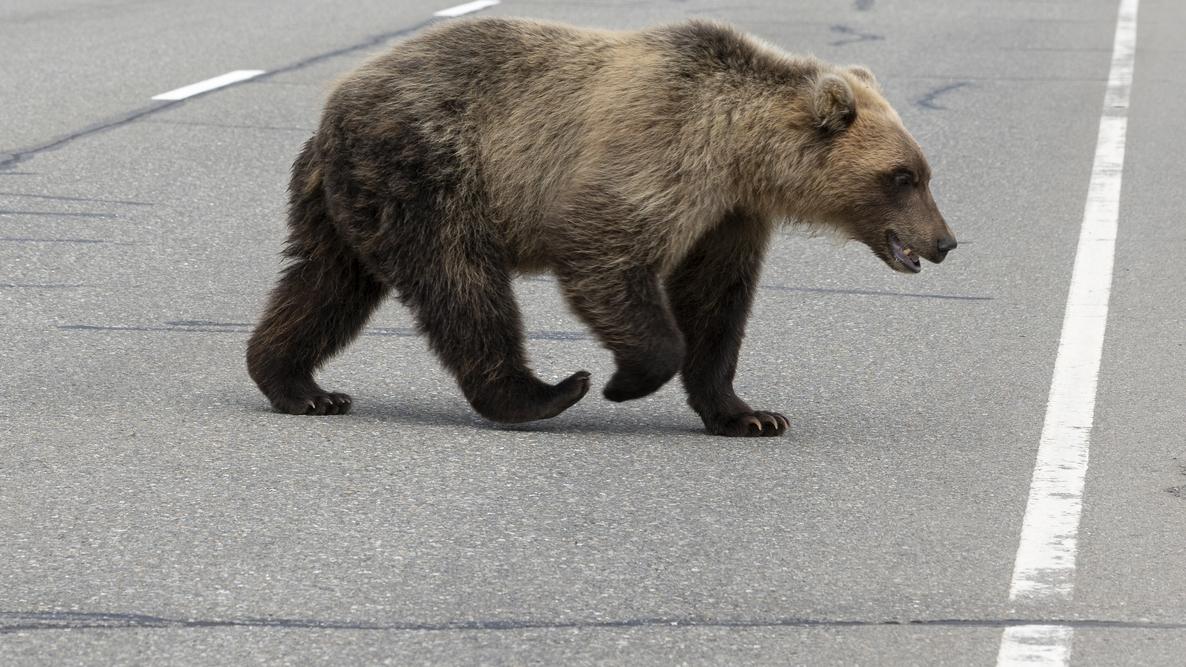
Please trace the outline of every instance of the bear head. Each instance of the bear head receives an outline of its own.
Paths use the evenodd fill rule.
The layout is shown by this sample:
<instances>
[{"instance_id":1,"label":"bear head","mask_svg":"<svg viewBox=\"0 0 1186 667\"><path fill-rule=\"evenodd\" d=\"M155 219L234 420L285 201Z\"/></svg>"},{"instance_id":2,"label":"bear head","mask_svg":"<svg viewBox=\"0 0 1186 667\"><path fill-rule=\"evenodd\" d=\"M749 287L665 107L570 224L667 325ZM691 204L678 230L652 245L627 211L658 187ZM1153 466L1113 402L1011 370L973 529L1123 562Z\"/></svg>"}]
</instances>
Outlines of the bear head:
<instances>
[{"instance_id":1,"label":"bear head","mask_svg":"<svg viewBox=\"0 0 1186 667\"><path fill-rule=\"evenodd\" d=\"M938 209L930 190L931 169L919 145L904 127L899 116L882 95L872 74L862 66L825 70L811 80L809 97L800 104L801 114L814 129L806 155L810 155L808 187L799 190L794 216L827 224L849 238L863 242L890 267L901 272L916 273L921 270L920 257L938 264L956 245L956 239Z\"/></svg>"}]
</instances>

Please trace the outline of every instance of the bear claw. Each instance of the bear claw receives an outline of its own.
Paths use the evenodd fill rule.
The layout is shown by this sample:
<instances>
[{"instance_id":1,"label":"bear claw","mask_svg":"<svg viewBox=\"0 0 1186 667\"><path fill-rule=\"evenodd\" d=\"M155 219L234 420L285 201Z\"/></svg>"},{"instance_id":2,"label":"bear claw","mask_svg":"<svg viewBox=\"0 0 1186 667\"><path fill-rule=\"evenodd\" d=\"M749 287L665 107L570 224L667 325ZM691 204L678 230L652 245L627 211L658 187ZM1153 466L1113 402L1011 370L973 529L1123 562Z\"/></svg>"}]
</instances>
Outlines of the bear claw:
<instances>
[{"instance_id":1,"label":"bear claw","mask_svg":"<svg viewBox=\"0 0 1186 667\"><path fill-rule=\"evenodd\" d=\"M775 437L783 435L789 428L790 422L786 417L778 413L763 411L755 411L730 416L722 418L708 425L706 430L709 434L733 437Z\"/></svg>"},{"instance_id":2,"label":"bear claw","mask_svg":"<svg viewBox=\"0 0 1186 667\"><path fill-rule=\"evenodd\" d=\"M352 399L348 394L333 392L319 392L314 394L299 397L283 398L273 401L273 406L280 412L297 415L340 415L348 413L352 406Z\"/></svg>"}]
</instances>

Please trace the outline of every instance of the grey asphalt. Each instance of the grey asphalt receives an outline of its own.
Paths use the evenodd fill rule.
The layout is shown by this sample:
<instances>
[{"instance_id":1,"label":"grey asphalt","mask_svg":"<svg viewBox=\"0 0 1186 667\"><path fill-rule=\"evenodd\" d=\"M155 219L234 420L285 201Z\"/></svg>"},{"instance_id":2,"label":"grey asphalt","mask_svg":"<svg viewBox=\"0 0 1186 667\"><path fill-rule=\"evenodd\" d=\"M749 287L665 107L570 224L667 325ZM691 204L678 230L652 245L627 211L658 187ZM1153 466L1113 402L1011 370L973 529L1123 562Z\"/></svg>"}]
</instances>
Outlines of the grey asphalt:
<instances>
[{"instance_id":1,"label":"grey asphalt","mask_svg":"<svg viewBox=\"0 0 1186 667\"><path fill-rule=\"evenodd\" d=\"M738 372L738 391L756 406L788 414L793 429L780 440L705 437L676 383L645 400L611 405L597 393L613 366L543 277L518 282L534 366L548 379L590 369L596 389L558 419L511 429L475 417L398 304L388 304L356 344L324 370L324 385L354 394L351 416L303 418L272 414L242 369L243 344L278 269L287 171L334 79L383 46L426 25L445 3L21 1L0 6L0 324L0 664L994 664L1003 627L1029 620L1075 625L1073 664L1182 664L1186 659L1186 456L1184 333L1186 132L1175 110L1186 104L1181 41L1186 9L1171 0L1142 1L1112 302L1102 364L1073 602L1041 608L1014 608L1007 592L1045 406L1092 160L1115 23L1116 2L772 2L549 2L510 0L485 12L624 29L696 15L725 19L786 49L871 67L933 164L936 195L961 244L946 262L910 277L891 272L862 247L787 231L772 248ZM178 103L151 102L151 96L235 69L267 69L270 75Z\"/></svg>"}]
</instances>

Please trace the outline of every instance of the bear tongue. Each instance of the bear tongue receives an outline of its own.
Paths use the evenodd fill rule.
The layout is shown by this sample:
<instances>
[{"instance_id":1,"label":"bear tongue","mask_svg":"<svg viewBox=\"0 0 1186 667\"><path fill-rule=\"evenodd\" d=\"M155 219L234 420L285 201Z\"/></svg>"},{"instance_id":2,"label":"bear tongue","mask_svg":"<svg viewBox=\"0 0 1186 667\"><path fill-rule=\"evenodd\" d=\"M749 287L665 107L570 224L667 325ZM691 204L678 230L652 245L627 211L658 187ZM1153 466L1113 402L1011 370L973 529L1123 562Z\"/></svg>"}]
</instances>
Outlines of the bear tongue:
<instances>
[{"instance_id":1,"label":"bear tongue","mask_svg":"<svg viewBox=\"0 0 1186 667\"><path fill-rule=\"evenodd\" d=\"M921 271L921 263L917 256L900 241L896 234L889 232L888 236L893 254L897 260L901 263L909 270L916 273Z\"/></svg>"}]
</instances>

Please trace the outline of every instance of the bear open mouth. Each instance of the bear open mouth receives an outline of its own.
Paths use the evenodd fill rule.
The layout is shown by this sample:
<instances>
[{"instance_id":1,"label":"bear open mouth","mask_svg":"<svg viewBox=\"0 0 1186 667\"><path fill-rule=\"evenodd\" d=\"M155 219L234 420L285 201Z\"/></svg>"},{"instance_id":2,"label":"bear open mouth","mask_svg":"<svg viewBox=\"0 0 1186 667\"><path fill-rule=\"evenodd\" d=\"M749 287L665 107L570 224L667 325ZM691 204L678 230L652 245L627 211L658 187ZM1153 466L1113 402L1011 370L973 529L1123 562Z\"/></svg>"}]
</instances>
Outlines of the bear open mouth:
<instances>
[{"instance_id":1,"label":"bear open mouth","mask_svg":"<svg viewBox=\"0 0 1186 667\"><path fill-rule=\"evenodd\" d=\"M906 270L913 273L917 273L921 271L921 261L913 249L902 242L893 231L887 231L887 237L894 259Z\"/></svg>"}]
</instances>

